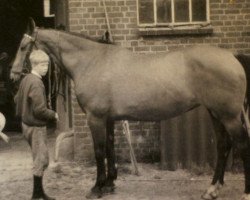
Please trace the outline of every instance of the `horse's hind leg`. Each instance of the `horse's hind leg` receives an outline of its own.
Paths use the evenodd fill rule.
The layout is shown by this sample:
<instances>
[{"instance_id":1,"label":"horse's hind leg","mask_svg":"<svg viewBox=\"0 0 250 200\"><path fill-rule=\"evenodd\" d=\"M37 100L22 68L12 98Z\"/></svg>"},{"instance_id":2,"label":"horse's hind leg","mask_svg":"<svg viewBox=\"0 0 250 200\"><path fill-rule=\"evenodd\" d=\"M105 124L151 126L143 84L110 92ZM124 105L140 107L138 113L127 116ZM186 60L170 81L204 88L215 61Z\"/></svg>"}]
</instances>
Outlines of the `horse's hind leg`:
<instances>
[{"instance_id":1,"label":"horse's hind leg","mask_svg":"<svg viewBox=\"0 0 250 200\"><path fill-rule=\"evenodd\" d=\"M107 173L107 179L105 185L105 192L113 192L115 188L114 181L117 177L117 170L115 164L115 159L114 140L114 121L110 119L108 119L107 122L107 132L106 147L107 165L108 170Z\"/></svg>"},{"instance_id":2,"label":"horse's hind leg","mask_svg":"<svg viewBox=\"0 0 250 200\"><path fill-rule=\"evenodd\" d=\"M217 139L217 162L216 166L215 171L211 185L202 197L204 199L213 199L217 198L219 193L219 189L221 188L224 183L224 174L228 157L232 146L230 138L223 124L221 123L215 118L211 115L212 117L214 127Z\"/></svg>"},{"instance_id":3,"label":"horse's hind leg","mask_svg":"<svg viewBox=\"0 0 250 200\"><path fill-rule=\"evenodd\" d=\"M228 119L223 121L224 124L226 128L229 132L231 136L233 141L233 145L240 153L241 157L243 161L244 172L245 178L245 194L242 199L243 200L250 200L250 143L247 131L243 126L241 121L241 117L240 115L233 119Z\"/></svg>"},{"instance_id":4,"label":"horse's hind leg","mask_svg":"<svg viewBox=\"0 0 250 200\"><path fill-rule=\"evenodd\" d=\"M90 128L93 140L94 146L95 154L97 169L97 175L96 182L90 193L85 197L89 198L100 198L102 195L102 188L104 187L106 180L106 171L104 159L105 159L106 151L106 119L99 118L89 113L88 112L87 116L89 128Z\"/></svg>"}]
</instances>

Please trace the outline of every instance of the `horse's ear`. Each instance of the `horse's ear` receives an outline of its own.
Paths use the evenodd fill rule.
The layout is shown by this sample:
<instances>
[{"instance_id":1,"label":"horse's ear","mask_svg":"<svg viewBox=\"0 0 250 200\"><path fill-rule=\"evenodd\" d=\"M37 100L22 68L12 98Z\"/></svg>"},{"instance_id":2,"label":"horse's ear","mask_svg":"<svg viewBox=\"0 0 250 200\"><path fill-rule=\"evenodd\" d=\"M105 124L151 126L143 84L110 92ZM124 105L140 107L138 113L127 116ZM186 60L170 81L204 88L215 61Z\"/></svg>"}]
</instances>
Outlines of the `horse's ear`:
<instances>
[{"instance_id":1,"label":"horse's ear","mask_svg":"<svg viewBox=\"0 0 250 200\"><path fill-rule=\"evenodd\" d=\"M27 34L32 35L33 31L34 32L36 25L34 20L32 19L34 18L29 18L29 19L26 32Z\"/></svg>"}]
</instances>

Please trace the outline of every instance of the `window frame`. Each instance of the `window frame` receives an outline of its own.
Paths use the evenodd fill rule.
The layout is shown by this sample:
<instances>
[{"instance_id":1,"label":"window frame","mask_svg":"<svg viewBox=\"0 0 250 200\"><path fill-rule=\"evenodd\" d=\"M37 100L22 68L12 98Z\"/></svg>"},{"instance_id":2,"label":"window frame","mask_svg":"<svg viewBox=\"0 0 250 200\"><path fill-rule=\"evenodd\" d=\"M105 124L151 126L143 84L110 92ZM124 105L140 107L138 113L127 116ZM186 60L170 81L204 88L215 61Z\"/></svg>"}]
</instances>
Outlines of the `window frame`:
<instances>
[{"instance_id":1,"label":"window frame","mask_svg":"<svg viewBox=\"0 0 250 200\"><path fill-rule=\"evenodd\" d=\"M45 18L50 17L55 17L55 14L50 14L50 1L53 1L51 0L43 0L43 13L44 17L47 17Z\"/></svg>"},{"instance_id":2,"label":"window frame","mask_svg":"<svg viewBox=\"0 0 250 200\"><path fill-rule=\"evenodd\" d=\"M189 0L189 21L187 22L175 22L175 8L174 1L176 0L171 0L171 16L172 22L168 23L157 23L157 0L153 0L154 18L154 23L140 23L139 18L139 1L141 0L137 0L137 23L139 27L176 27L180 26L205 25L210 24L210 0L206 0L206 21L192 21L192 0Z\"/></svg>"}]
</instances>

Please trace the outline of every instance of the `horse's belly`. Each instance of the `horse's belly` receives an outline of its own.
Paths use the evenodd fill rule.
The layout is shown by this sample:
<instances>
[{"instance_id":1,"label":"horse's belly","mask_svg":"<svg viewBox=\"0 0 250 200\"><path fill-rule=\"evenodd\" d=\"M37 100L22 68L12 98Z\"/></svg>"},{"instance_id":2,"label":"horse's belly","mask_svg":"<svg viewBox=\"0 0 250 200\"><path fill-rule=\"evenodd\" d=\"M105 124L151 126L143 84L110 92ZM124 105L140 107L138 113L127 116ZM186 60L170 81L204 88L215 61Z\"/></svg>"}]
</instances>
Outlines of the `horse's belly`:
<instances>
[{"instance_id":1,"label":"horse's belly","mask_svg":"<svg viewBox=\"0 0 250 200\"><path fill-rule=\"evenodd\" d=\"M113 110L113 118L116 119L129 119L134 120L151 121L155 121L167 119L177 116L181 114L190 110L199 105L194 98L180 98L176 99L174 98L164 99L160 98L156 98L153 96L147 101L143 101L142 99L139 101L127 102Z\"/></svg>"}]
</instances>

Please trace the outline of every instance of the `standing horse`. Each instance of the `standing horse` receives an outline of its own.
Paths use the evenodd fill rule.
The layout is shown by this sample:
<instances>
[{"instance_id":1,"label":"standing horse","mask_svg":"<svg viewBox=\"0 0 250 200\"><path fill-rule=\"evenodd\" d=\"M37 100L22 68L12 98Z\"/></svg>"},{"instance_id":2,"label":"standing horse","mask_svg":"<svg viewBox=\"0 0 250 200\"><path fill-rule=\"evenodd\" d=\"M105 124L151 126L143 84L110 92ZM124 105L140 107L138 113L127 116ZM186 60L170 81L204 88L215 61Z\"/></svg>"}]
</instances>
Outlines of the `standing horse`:
<instances>
[{"instance_id":1,"label":"standing horse","mask_svg":"<svg viewBox=\"0 0 250 200\"><path fill-rule=\"evenodd\" d=\"M114 181L117 177L117 171L115 165L114 138L114 120L131 120L154 121L166 119L179 115L201 105L205 106L212 117L218 140L218 159L212 184L202 197L206 199L212 199L217 197L219 189L224 184L224 174L227 158L232 145L239 147L244 164L245 180L245 200L250 199L250 146L247 132L241 120L242 110L246 92L246 78L244 69L232 53L215 47L199 46L163 54L151 55L139 55L114 45L101 44L85 38L61 31L41 29L36 29L33 21L29 26L29 30L22 40L12 67L11 76L14 80L19 79L23 64L30 50L34 45L46 51L66 72L74 80L76 97L82 109L86 114L89 126L92 134L97 167L97 180L88 197L101 197L106 190L114 189ZM104 160L107 156L107 173Z\"/></svg>"}]
</instances>

